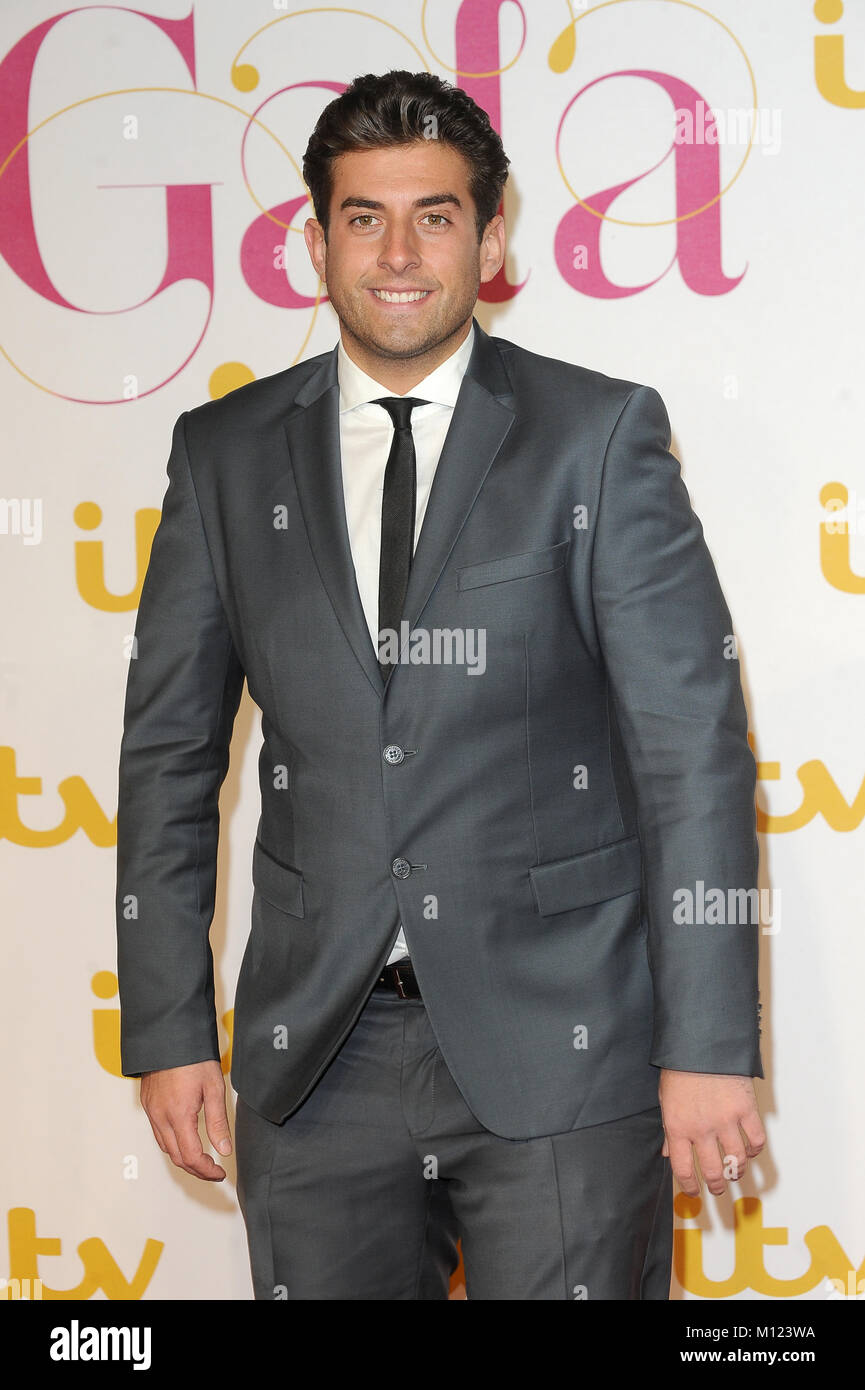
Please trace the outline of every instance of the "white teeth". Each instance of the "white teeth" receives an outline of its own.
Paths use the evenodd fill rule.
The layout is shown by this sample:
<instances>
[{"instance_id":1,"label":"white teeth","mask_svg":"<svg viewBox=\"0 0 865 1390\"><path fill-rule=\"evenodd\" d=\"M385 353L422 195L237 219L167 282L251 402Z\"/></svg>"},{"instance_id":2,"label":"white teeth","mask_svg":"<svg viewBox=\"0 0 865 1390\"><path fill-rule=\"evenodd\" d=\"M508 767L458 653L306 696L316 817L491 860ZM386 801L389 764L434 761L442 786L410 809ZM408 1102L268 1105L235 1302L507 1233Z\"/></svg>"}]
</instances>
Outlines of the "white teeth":
<instances>
[{"instance_id":1,"label":"white teeth","mask_svg":"<svg viewBox=\"0 0 865 1390\"><path fill-rule=\"evenodd\" d=\"M373 291L376 296L386 302L395 303L407 303L414 302L426 297L429 291L416 291L395 293L377 289Z\"/></svg>"}]
</instances>

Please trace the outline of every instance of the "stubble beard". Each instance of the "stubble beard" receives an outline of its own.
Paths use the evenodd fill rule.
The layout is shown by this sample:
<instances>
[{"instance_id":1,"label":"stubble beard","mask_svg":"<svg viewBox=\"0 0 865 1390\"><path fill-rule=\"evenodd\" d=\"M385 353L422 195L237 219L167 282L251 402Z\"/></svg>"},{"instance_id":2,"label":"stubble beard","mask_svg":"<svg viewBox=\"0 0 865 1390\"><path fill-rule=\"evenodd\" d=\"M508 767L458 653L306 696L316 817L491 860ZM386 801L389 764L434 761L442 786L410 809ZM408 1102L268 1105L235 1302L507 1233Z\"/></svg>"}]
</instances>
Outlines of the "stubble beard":
<instances>
[{"instance_id":1,"label":"stubble beard","mask_svg":"<svg viewBox=\"0 0 865 1390\"><path fill-rule=\"evenodd\" d=\"M413 328L409 322L401 326L395 322L392 334L387 338L376 332L376 327L372 320L373 309L367 314L362 313L362 300L369 292L365 289L358 291L357 295L327 292L331 303L343 328L362 345L367 352L390 361L407 361L433 352L454 335L472 315L477 299L480 282L479 276L474 287L467 285L457 298L445 302L441 307L441 316L436 316L416 338L418 327Z\"/></svg>"}]
</instances>

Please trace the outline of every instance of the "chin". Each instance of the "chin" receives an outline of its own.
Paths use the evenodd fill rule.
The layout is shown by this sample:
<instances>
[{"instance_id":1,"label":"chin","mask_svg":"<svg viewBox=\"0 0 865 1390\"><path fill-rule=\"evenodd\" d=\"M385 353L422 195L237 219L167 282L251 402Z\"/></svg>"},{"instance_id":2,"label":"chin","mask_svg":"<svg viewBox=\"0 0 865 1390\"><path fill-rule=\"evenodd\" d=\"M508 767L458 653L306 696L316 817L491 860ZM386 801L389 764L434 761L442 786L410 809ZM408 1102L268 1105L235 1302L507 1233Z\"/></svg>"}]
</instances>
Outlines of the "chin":
<instances>
[{"instance_id":1,"label":"chin","mask_svg":"<svg viewBox=\"0 0 865 1390\"><path fill-rule=\"evenodd\" d=\"M381 355L404 359L422 355L439 344L442 340L438 334L423 334L412 338L396 336L388 340L368 339L369 346Z\"/></svg>"}]
</instances>

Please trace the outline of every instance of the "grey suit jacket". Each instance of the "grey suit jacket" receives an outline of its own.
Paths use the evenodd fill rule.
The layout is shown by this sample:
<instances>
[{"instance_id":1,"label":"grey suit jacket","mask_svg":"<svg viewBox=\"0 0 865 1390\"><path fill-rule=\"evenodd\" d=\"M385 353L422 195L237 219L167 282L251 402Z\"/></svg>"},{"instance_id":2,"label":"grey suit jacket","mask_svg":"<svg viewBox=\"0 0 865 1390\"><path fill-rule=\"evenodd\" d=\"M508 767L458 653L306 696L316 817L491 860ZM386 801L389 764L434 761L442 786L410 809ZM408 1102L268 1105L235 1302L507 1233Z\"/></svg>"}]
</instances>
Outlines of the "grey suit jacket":
<instances>
[{"instance_id":1,"label":"grey suit jacket","mask_svg":"<svg viewBox=\"0 0 865 1390\"><path fill-rule=\"evenodd\" d=\"M732 622L670 445L668 414L656 390L539 355L484 332L475 321L476 340L434 481L406 595L403 651L385 687L355 584L340 478L337 348L181 415L174 430L164 505L137 613L137 657L130 663L119 773L117 921L124 1075L218 1058L209 928L214 908L220 791L243 680L262 713L261 814L252 851L253 917L236 989L232 1084L252 1109L277 1122L299 1107L351 1029L388 955L400 919L444 1060L482 1126L510 1140L557 1133L617 1118L657 1104L658 1067L760 1076L756 923L699 920L701 895L756 889L755 775L737 663L724 648ZM695 894L695 921L682 921L682 890Z\"/></svg>"}]
</instances>

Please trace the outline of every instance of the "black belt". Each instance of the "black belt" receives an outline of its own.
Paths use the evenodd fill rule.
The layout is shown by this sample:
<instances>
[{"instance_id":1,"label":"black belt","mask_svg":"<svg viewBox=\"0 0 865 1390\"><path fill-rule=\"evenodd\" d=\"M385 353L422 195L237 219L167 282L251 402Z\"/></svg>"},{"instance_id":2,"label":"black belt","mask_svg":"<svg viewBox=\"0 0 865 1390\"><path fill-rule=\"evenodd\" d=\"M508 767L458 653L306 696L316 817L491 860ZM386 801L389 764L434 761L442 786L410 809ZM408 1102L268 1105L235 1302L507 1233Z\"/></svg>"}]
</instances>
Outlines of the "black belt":
<instances>
[{"instance_id":1,"label":"black belt","mask_svg":"<svg viewBox=\"0 0 865 1390\"><path fill-rule=\"evenodd\" d=\"M374 988L387 990L395 993L401 998L421 998L420 989L410 960L407 958L385 966Z\"/></svg>"}]
</instances>

